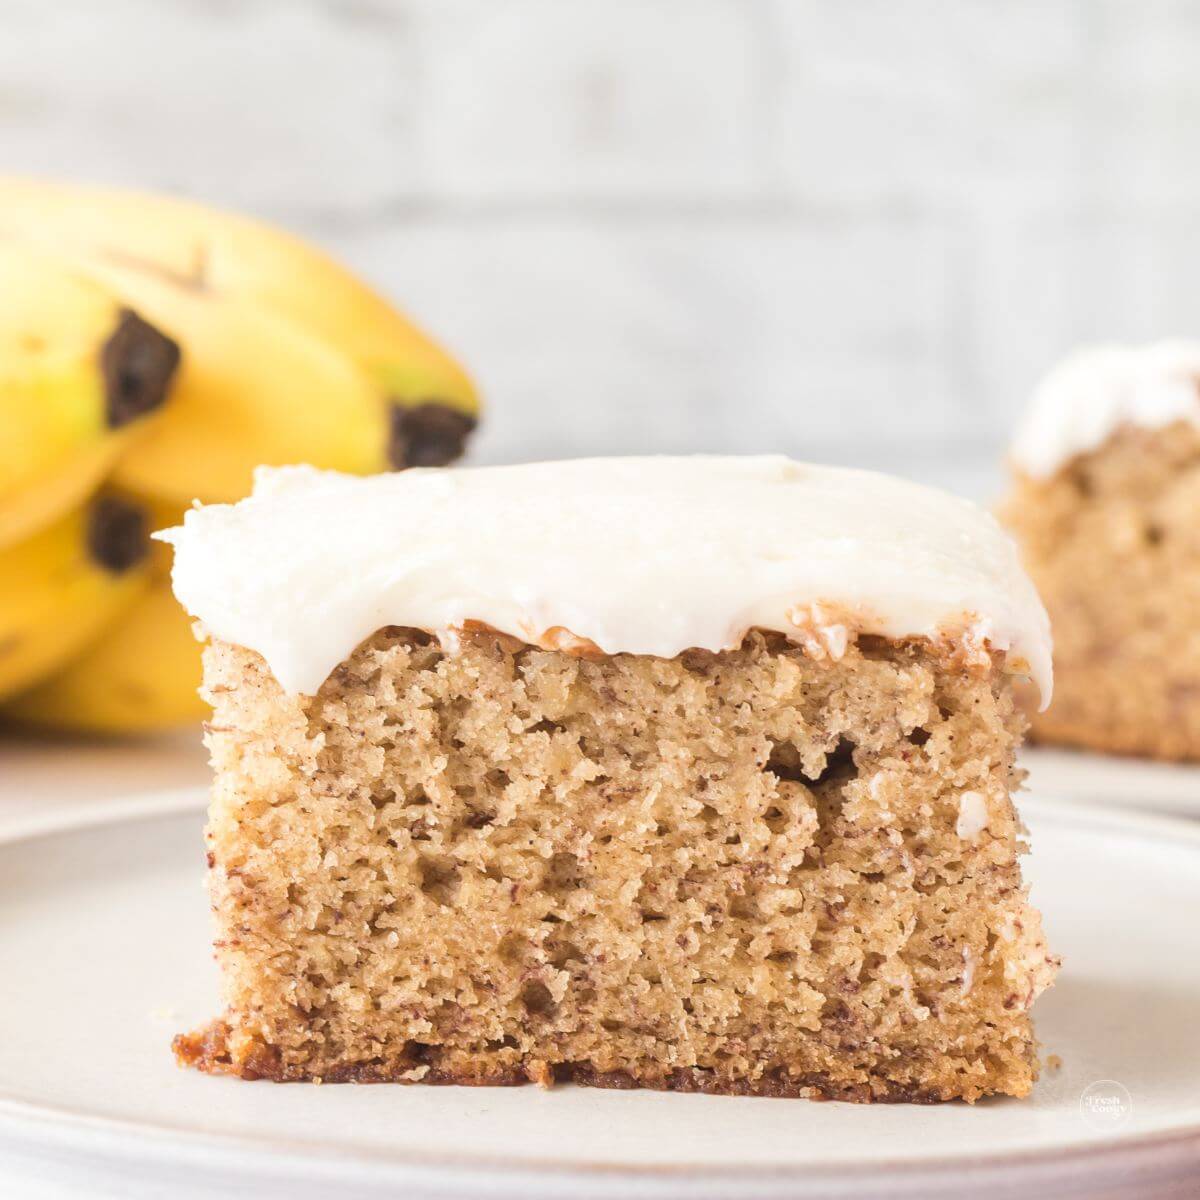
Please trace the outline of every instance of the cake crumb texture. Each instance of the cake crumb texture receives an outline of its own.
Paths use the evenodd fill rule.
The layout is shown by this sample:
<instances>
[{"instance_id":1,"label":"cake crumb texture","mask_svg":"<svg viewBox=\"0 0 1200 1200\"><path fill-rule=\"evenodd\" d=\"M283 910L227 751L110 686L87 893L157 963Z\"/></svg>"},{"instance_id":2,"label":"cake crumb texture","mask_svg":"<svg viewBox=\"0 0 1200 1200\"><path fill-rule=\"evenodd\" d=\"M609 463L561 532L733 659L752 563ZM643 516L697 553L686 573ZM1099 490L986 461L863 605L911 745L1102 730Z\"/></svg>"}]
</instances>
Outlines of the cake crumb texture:
<instances>
[{"instance_id":1,"label":"cake crumb texture","mask_svg":"<svg viewBox=\"0 0 1200 1200\"><path fill-rule=\"evenodd\" d=\"M586 657L536 648L484 629L462 632L449 652L421 631L391 627L366 640L313 697L285 695L256 653L217 641L206 649L206 691L215 711L206 736L216 774L207 840L226 1013L207 1029L175 1039L180 1061L253 1079L494 1084L572 1080L580 1084L857 1100L929 1101L1029 1092L1038 1068L1028 1007L1056 969L1020 879L1021 827L1010 798L1022 724L1001 659L973 669L939 658L926 643L859 637L838 660L818 661L779 635L751 632L737 650L664 659L629 655ZM964 792L973 793L968 837L959 835Z\"/></svg>"},{"instance_id":2,"label":"cake crumb texture","mask_svg":"<svg viewBox=\"0 0 1200 1200\"><path fill-rule=\"evenodd\" d=\"M1026 566L1050 614L1054 633L1054 698L1048 710L1033 717L1033 736L1040 741L1170 760L1200 760L1200 430L1187 420L1160 429L1122 428L1094 452L1076 456L1045 480L1019 475L1001 516L1017 537Z\"/></svg>"}]
</instances>

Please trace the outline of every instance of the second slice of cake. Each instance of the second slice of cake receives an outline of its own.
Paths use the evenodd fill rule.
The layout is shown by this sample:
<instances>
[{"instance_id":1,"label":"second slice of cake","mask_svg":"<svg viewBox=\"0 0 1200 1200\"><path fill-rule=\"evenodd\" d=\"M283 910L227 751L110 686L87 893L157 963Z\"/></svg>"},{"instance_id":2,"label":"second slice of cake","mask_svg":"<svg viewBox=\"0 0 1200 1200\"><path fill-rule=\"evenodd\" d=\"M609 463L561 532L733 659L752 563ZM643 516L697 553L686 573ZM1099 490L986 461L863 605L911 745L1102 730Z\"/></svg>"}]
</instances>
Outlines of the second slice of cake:
<instances>
[{"instance_id":1,"label":"second slice of cake","mask_svg":"<svg viewBox=\"0 0 1200 1200\"><path fill-rule=\"evenodd\" d=\"M1054 704L1032 720L1037 741L1164 759L1200 761L1200 401L1200 342L1168 341L1140 346L1098 346L1078 351L1053 370L1037 387L1012 449L1013 483L1002 513L1051 614L1056 634L1056 688Z\"/></svg>"},{"instance_id":2,"label":"second slice of cake","mask_svg":"<svg viewBox=\"0 0 1200 1200\"><path fill-rule=\"evenodd\" d=\"M216 775L207 841L226 1013L208 1029L176 1039L181 1060L248 1078L499 1083L533 1080L864 1100L934 1100L1028 1093L1038 1069L1029 1008L1055 971L1020 875L1021 826L1011 801L1022 723L1011 699L1013 674L1049 689L1049 624L1009 542L990 517L966 502L882 476L764 458L603 460L355 479L298 468L262 473L250 500L196 510L174 531L176 592L209 633L204 685L215 712L207 736Z\"/></svg>"}]
</instances>

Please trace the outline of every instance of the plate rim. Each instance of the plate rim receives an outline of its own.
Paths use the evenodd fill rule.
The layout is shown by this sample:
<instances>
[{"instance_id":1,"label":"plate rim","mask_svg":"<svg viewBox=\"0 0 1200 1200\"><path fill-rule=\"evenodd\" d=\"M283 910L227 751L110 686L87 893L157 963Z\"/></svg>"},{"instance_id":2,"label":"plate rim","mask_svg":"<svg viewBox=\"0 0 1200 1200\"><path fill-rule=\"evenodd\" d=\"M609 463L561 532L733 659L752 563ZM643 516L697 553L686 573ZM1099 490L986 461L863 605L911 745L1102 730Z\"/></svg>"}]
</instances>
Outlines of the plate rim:
<instances>
[{"instance_id":1,"label":"plate rim","mask_svg":"<svg viewBox=\"0 0 1200 1200\"><path fill-rule=\"evenodd\" d=\"M1019 752L1017 765L1026 770L1035 785L1029 794L1036 796L1043 792L1057 802L1187 818L1194 820L1200 817L1200 762L1158 760L1141 756L1113 754L1071 746L1026 742ZM1101 785L1097 780L1097 773L1104 773L1105 780ZM1043 777L1049 780L1043 787L1038 783Z\"/></svg>"},{"instance_id":2,"label":"plate rim","mask_svg":"<svg viewBox=\"0 0 1200 1200\"><path fill-rule=\"evenodd\" d=\"M771 1184L803 1177L806 1184L823 1182L867 1183L882 1177L908 1176L907 1182L938 1181L951 1174L961 1183L964 1173L1067 1168L1086 1161L1089 1170L1200 1168L1200 1121L1168 1129L989 1154L941 1155L911 1159L884 1159L863 1163L823 1160L765 1165L750 1163L727 1164L600 1162L586 1159L492 1155L468 1157L415 1150L394 1153L372 1148L343 1149L331 1142L204 1132L171 1123L126 1119L28 1099L0 1087L0 1136L5 1124L38 1128L45 1142L70 1140L72 1134L106 1135L113 1139L153 1140L160 1149L174 1144L191 1152L235 1153L264 1164L282 1161L332 1167L370 1167L378 1171L501 1172L517 1180L521 1175L549 1180L566 1175L596 1179L656 1181L733 1180ZM210 790L204 785L155 791L0 821L0 847L132 822L203 813ZM1073 800L1016 794L1017 812L1069 826L1091 825L1177 846L1183 843L1200 854L1200 823L1176 816L1108 806L1092 809Z\"/></svg>"}]
</instances>

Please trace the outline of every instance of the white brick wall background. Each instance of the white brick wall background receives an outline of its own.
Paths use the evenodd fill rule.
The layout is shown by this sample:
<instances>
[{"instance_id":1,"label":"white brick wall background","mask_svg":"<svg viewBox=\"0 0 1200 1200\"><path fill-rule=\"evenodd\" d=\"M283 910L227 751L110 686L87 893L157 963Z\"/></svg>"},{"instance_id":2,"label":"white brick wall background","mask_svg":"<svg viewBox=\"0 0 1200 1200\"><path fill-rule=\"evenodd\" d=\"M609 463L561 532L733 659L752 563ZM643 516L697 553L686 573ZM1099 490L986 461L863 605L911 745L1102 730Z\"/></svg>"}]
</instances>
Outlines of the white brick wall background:
<instances>
[{"instance_id":1,"label":"white brick wall background","mask_svg":"<svg viewBox=\"0 0 1200 1200\"><path fill-rule=\"evenodd\" d=\"M478 373L491 408L475 457L487 462L590 452L669 450L770 451L883 466L985 495L996 484L1004 436L1036 375L1076 341L1200 332L1200 3L1183 0L105 0L0 0L0 166L167 189L246 209L290 225L343 255L462 352Z\"/></svg>"}]
</instances>

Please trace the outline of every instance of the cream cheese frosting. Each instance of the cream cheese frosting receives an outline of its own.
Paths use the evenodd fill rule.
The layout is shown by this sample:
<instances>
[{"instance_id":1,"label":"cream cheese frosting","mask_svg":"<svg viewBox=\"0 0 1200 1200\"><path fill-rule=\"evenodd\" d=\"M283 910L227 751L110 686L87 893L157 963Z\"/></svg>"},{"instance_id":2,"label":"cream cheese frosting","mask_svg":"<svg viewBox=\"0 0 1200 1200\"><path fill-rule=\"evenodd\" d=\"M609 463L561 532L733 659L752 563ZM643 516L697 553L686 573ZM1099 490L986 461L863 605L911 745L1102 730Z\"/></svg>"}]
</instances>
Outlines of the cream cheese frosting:
<instances>
[{"instance_id":1,"label":"cream cheese frosting","mask_svg":"<svg viewBox=\"0 0 1200 1200\"><path fill-rule=\"evenodd\" d=\"M1073 457L1096 449L1123 426L1159 429L1182 419L1200 425L1200 341L1169 340L1142 346L1105 345L1080 349L1052 370L1038 385L1011 447L1011 459L1022 472L1034 478L1048 478Z\"/></svg>"},{"instance_id":2,"label":"cream cheese frosting","mask_svg":"<svg viewBox=\"0 0 1200 1200\"><path fill-rule=\"evenodd\" d=\"M452 632L476 621L531 643L558 648L590 643L603 652L671 657L689 648L729 649L754 626L790 634L816 654L838 658L855 632L948 639L977 653L986 645L1008 653L1009 670L1031 675L1046 703L1051 683L1049 619L1007 536L989 514L967 501L883 474L793 462L783 457L596 458L490 468L421 470L363 478L304 467L260 468L252 495L236 504L194 507L178 527L157 535L175 547L175 595L212 636L259 652L285 691L311 695L360 642L385 625L415 626L452 640Z\"/></svg>"}]
</instances>

